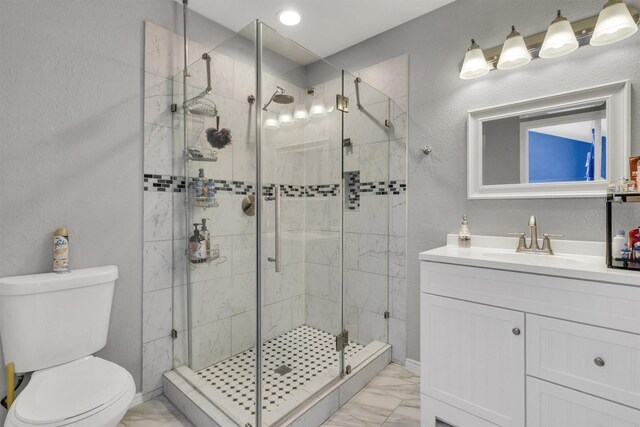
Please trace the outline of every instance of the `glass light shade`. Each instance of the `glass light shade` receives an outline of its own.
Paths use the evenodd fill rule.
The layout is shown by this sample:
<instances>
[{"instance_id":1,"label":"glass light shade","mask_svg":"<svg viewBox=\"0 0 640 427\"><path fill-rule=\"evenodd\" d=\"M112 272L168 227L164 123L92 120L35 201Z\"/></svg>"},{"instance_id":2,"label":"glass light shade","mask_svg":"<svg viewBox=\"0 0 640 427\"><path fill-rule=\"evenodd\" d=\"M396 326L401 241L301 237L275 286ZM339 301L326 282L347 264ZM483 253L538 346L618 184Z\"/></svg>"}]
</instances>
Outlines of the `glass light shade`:
<instances>
[{"instance_id":1,"label":"glass light shade","mask_svg":"<svg viewBox=\"0 0 640 427\"><path fill-rule=\"evenodd\" d=\"M532 59L527 47L522 36L516 32L514 27L512 27L512 33L507 38L504 44L497 66L498 69L503 70L511 70L528 64Z\"/></svg>"},{"instance_id":2,"label":"glass light shade","mask_svg":"<svg viewBox=\"0 0 640 427\"><path fill-rule=\"evenodd\" d=\"M556 58L573 52L580 47L572 27L569 21L563 18L559 21L560 17L550 25L545 36L539 55L542 58Z\"/></svg>"},{"instance_id":3,"label":"glass light shade","mask_svg":"<svg viewBox=\"0 0 640 427\"><path fill-rule=\"evenodd\" d=\"M293 125L294 123L293 117L289 109L284 109L280 114L278 120L280 124L280 125L287 126Z\"/></svg>"},{"instance_id":4,"label":"glass light shade","mask_svg":"<svg viewBox=\"0 0 640 427\"><path fill-rule=\"evenodd\" d=\"M309 120L309 114L304 104L297 104L294 111L293 116L294 120L304 122Z\"/></svg>"},{"instance_id":5,"label":"glass light shade","mask_svg":"<svg viewBox=\"0 0 640 427\"><path fill-rule=\"evenodd\" d=\"M319 118L327 116L327 112L326 108L321 100L318 99L313 101L309 110L309 116L312 118Z\"/></svg>"},{"instance_id":6,"label":"glass light shade","mask_svg":"<svg viewBox=\"0 0 640 427\"><path fill-rule=\"evenodd\" d=\"M634 21L625 3L620 2L606 6L600 13L591 39L590 44L594 46L602 46L617 42L625 39L637 32L638 26Z\"/></svg>"},{"instance_id":7,"label":"glass light shade","mask_svg":"<svg viewBox=\"0 0 640 427\"><path fill-rule=\"evenodd\" d=\"M472 45L466 53L460 74L460 79L474 79L485 75L490 71L491 67L487 61L481 48L472 39Z\"/></svg>"},{"instance_id":8,"label":"glass light shade","mask_svg":"<svg viewBox=\"0 0 640 427\"><path fill-rule=\"evenodd\" d=\"M280 126L278 119L275 114L275 113L268 111L264 113L264 128L267 129L278 129Z\"/></svg>"}]
</instances>

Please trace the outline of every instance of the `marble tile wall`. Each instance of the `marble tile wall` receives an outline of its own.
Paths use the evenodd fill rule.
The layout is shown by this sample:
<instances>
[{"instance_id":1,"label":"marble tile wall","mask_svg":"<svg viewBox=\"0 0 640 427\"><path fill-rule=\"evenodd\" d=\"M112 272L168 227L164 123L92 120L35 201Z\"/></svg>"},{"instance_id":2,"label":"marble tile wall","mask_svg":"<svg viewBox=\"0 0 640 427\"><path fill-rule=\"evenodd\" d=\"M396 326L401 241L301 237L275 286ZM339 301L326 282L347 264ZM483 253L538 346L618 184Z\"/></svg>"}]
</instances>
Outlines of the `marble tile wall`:
<instances>
[{"instance_id":1,"label":"marble tile wall","mask_svg":"<svg viewBox=\"0 0 640 427\"><path fill-rule=\"evenodd\" d=\"M354 208L344 211L344 287L345 321L351 338L364 345L376 339L393 344L393 361L404 364L406 351L406 168L406 116L408 89L408 56L404 55L359 71L351 77L345 77L344 89L351 102L350 112L344 117L344 137L351 139L351 146L344 150L344 173L359 174L358 195L357 204L352 194L346 204ZM307 226L305 290L307 324L335 333L339 332L340 307L339 220L341 212L340 199L332 198L325 200L307 201ZM330 165L340 165L340 149L307 153L305 176L306 182L339 179L339 171ZM352 82L356 75L361 77L360 96L363 109L356 108L355 86ZM339 78L322 86L325 92L338 89ZM391 128L384 127L385 118L391 121ZM332 128L315 131L326 135ZM322 172L314 171L314 166L324 167ZM383 317L386 310L391 314L388 320ZM329 144L334 147L339 146L339 140ZM343 138L334 134L328 138Z\"/></svg>"}]
</instances>

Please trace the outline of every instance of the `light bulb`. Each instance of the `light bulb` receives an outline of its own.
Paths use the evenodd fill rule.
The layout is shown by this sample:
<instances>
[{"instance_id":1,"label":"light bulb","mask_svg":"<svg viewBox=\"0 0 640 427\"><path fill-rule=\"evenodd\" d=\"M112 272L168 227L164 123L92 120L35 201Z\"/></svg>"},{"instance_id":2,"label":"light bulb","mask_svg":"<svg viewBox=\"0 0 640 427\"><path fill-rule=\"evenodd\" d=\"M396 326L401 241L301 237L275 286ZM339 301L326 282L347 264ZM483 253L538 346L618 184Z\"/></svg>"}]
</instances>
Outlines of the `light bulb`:
<instances>
[{"instance_id":1,"label":"light bulb","mask_svg":"<svg viewBox=\"0 0 640 427\"><path fill-rule=\"evenodd\" d=\"M479 45L478 46L473 38L471 41L471 45L466 53L460 74L460 79L474 79L485 75L490 71L491 67L487 61L482 50Z\"/></svg>"},{"instance_id":2,"label":"light bulb","mask_svg":"<svg viewBox=\"0 0 640 427\"><path fill-rule=\"evenodd\" d=\"M301 21L301 17L299 13L293 10L283 10L278 14L278 18L281 23L288 26L292 26L296 25Z\"/></svg>"},{"instance_id":3,"label":"light bulb","mask_svg":"<svg viewBox=\"0 0 640 427\"><path fill-rule=\"evenodd\" d=\"M530 54L522 36L516 31L514 26L512 26L512 31L508 36L504 44L498 63L497 68L501 70L508 70L517 68L528 64L531 60L531 54Z\"/></svg>"},{"instance_id":4,"label":"light bulb","mask_svg":"<svg viewBox=\"0 0 640 427\"><path fill-rule=\"evenodd\" d=\"M638 26L634 21L628 8L625 3L619 0L610 0L599 14L595 28L591 39L590 44L594 46L602 46L617 42L625 39L637 32Z\"/></svg>"},{"instance_id":5,"label":"light bulb","mask_svg":"<svg viewBox=\"0 0 640 427\"><path fill-rule=\"evenodd\" d=\"M561 15L561 11L559 10L556 18L549 27L545 36L539 55L542 58L555 58L574 52L579 46L578 42L572 27L569 21Z\"/></svg>"}]
</instances>

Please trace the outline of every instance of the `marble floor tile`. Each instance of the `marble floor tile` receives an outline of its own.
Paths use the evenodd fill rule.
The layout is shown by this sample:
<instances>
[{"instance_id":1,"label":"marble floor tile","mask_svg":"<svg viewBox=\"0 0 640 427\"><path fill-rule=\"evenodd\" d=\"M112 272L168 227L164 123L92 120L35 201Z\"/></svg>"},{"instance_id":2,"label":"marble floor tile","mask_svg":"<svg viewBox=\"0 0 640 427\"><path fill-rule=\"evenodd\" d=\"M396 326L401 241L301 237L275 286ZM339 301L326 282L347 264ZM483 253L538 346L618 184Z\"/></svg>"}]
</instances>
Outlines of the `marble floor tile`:
<instances>
[{"instance_id":1,"label":"marble floor tile","mask_svg":"<svg viewBox=\"0 0 640 427\"><path fill-rule=\"evenodd\" d=\"M177 427L181 426L186 427L191 427L193 426L182 413L163 396L159 396L132 408L127 412L125 416L117 427Z\"/></svg>"},{"instance_id":2,"label":"marble floor tile","mask_svg":"<svg viewBox=\"0 0 640 427\"><path fill-rule=\"evenodd\" d=\"M322 427L420 427L420 421L419 377L399 365L390 364L375 378L323 424ZM163 396L159 396L129 410L118 427L193 427L186 417Z\"/></svg>"}]
</instances>

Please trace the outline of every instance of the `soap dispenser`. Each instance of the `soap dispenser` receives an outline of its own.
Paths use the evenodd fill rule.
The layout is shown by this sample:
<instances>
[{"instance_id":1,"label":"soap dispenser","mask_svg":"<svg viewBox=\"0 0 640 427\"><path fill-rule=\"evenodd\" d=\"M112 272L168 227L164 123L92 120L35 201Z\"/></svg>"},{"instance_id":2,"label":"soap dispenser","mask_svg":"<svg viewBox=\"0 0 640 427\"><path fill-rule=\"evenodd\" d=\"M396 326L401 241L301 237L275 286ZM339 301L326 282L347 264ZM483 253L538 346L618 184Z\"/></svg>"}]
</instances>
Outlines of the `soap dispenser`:
<instances>
[{"instance_id":1,"label":"soap dispenser","mask_svg":"<svg viewBox=\"0 0 640 427\"><path fill-rule=\"evenodd\" d=\"M205 248L204 239L197 227L202 224L196 223L195 222L193 235L189 238L190 258L190 262L196 264L206 262L206 255Z\"/></svg>"},{"instance_id":2,"label":"soap dispenser","mask_svg":"<svg viewBox=\"0 0 640 427\"><path fill-rule=\"evenodd\" d=\"M458 237L459 237L458 242L458 246L464 248L469 248L471 245L471 236L468 225L467 215L463 215Z\"/></svg>"}]
</instances>

